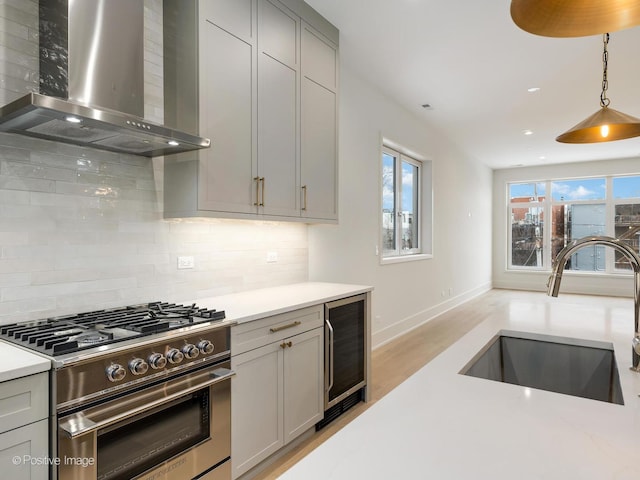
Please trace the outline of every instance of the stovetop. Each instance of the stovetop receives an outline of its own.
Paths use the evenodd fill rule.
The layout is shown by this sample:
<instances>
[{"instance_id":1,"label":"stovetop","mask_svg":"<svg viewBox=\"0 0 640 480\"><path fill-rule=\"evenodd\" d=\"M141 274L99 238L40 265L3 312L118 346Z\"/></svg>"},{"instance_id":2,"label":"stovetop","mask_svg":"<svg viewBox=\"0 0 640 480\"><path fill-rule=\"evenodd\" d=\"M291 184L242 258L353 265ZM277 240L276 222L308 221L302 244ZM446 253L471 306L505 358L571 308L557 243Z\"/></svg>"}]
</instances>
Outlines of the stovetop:
<instances>
[{"instance_id":1,"label":"stovetop","mask_svg":"<svg viewBox=\"0 0 640 480\"><path fill-rule=\"evenodd\" d=\"M0 326L0 338L47 355L56 356L151 335L172 330L196 325L201 323L225 320L225 312L211 309L200 308L195 305L184 305L160 302L153 302L119 308L101 310L22 323L16 323Z\"/></svg>"}]
</instances>

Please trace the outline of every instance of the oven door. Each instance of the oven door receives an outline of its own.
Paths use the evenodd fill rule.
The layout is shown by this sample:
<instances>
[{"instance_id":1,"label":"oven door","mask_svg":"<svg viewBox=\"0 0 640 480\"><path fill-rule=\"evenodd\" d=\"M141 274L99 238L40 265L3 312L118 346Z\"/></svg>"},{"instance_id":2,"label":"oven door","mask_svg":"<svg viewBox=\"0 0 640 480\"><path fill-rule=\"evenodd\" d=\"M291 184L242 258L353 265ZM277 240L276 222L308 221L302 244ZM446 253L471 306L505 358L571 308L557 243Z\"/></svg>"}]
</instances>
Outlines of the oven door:
<instances>
[{"instance_id":1,"label":"oven door","mask_svg":"<svg viewBox=\"0 0 640 480\"><path fill-rule=\"evenodd\" d=\"M147 479L160 480L192 478L210 470L206 478L218 478L212 473L219 467L219 473L225 472L230 456L230 378L234 375L227 361L176 378L60 417L58 421L58 480L116 480Z\"/></svg>"}]
</instances>

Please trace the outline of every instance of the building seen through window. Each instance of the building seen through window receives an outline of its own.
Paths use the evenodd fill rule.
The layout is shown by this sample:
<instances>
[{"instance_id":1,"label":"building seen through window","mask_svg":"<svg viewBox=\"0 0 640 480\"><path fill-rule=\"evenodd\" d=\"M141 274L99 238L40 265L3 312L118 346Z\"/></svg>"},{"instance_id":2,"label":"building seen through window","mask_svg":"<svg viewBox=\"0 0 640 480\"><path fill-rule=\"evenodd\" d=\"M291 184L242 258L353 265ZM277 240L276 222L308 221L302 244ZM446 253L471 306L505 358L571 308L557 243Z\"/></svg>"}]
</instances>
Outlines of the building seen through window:
<instances>
[{"instance_id":1,"label":"building seen through window","mask_svg":"<svg viewBox=\"0 0 640 480\"><path fill-rule=\"evenodd\" d=\"M508 185L508 197L510 221L509 267L517 269L551 269L551 263L560 250L574 240L588 236L605 235L621 239L638 251L640 230L640 176L612 176L583 179L549 180L542 182L514 183ZM623 254L599 245L582 248L570 258L565 268L569 270L592 272L612 272L630 269L630 264Z\"/></svg>"},{"instance_id":2,"label":"building seen through window","mask_svg":"<svg viewBox=\"0 0 640 480\"><path fill-rule=\"evenodd\" d=\"M390 257L416 254L421 253L421 237L420 233L421 221L420 199L421 195L421 170L422 166L420 162L388 147L384 147L382 155L382 243L383 257Z\"/></svg>"}]
</instances>

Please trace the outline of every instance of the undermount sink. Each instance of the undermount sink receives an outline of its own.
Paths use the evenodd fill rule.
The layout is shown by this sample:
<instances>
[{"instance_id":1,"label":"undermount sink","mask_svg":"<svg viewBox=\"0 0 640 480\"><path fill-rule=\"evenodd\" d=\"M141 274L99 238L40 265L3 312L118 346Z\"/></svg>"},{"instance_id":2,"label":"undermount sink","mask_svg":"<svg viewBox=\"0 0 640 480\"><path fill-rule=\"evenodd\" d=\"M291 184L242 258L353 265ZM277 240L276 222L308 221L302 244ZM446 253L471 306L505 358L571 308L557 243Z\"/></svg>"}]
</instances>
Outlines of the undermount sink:
<instances>
[{"instance_id":1,"label":"undermount sink","mask_svg":"<svg viewBox=\"0 0 640 480\"><path fill-rule=\"evenodd\" d=\"M488 344L483 347L459 373L470 376L607 402L624 405L613 347L611 343L530 333L501 330Z\"/></svg>"}]
</instances>

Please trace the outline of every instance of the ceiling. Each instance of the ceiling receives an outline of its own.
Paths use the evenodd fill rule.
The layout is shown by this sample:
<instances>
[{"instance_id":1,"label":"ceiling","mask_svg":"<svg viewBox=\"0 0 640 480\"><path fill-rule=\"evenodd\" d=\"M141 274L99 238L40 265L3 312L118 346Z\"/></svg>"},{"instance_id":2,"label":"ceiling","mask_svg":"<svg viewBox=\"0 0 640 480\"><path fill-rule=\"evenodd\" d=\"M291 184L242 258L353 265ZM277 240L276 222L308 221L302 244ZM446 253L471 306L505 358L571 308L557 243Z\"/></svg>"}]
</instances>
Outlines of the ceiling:
<instances>
[{"instance_id":1,"label":"ceiling","mask_svg":"<svg viewBox=\"0 0 640 480\"><path fill-rule=\"evenodd\" d=\"M518 28L510 18L510 0L305 0L308 4L339 28L341 56L349 62L348 68L369 81L383 92L451 138L468 156L495 169L512 167L640 156L640 137L607 143L571 145L555 142L556 137L598 110L602 83L602 35L576 38L550 38L533 35ZM608 71L610 107L640 118L640 26L610 34ZM531 86L541 89L533 94L527 91ZM423 109L422 104L431 104L431 109ZM524 130L531 130L534 134L524 135Z\"/></svg>"}]
</instances>

